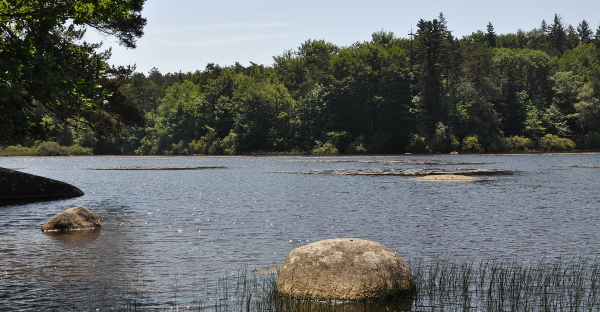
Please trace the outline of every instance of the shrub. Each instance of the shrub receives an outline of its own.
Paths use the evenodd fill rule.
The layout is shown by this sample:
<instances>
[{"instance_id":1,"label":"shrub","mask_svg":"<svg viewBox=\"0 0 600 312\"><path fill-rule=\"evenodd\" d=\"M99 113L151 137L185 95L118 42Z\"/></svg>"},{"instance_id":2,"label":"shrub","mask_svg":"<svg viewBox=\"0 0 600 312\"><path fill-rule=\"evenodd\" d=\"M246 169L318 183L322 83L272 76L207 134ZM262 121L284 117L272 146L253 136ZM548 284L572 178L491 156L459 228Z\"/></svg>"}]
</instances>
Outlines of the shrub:
<instances>
[{"instance_id":1,"label":"shrub","mask_svg":"<svg viewBox=\"0 0 600 312\"><path fill-rule=\"evenodd\" d=\"M478 138L475 136L471 136L464 138L462 144L462 151L467 152L474 152L474 153L483 151L482 145L479 142Z\"/></svg>"},{"instance_id":2,"label":"shrub","mask_svg":"<svg viewBox=\"0 0 600 312\"><path fill-rule=\"evenodd\" d=\"M367 148L365 147L364 140L362 136L360 136L353 141L346 149L346 153L351 154L358 154L367 153Z\"/></svg>"},{"instance_id":3,"label":"shrub","mask_svg":"<svg viewBox=\"0 0 600 312\"><path fill-rule=\"evenodd\" d=\"M487 147L486 144L482 144L486 152L492 152L506 150L506 143L505 138L499 135L494 135L490 138L488 138Z\"/></svg>"},{"instance_id":4,"label":"shrub","mask_svg":"<svg viewBox=\"0 0 600 312\"><path fill-rule=\"evenodd\" d=\"M177 143L175 143L171 144L171 148L167 151L165 151L165 154L170 155L185 155L189 154L189 150L188 150L186 142L185 143L182 139Z\"/></svg>"},{"instance_id":5,"label":"shrub","mask_svg":"<svg viewBox=\"0 0 600 312\"><path fill-rule=\"evenodd\" d=\"M208 150L207 146L207 142L204 138L206 137L202 136L199 140L194 140L189 144L190 152L193 154L203 154L203 155L207 154L207 150Z\"/></svg>"},{"instance_id":6,"label":"shrub","mask_svg":"<svg viewBox=\"0 0 600 312\"><path fill-rule=\"evenodd\" d=\"M35 155L40 156L65 156L69 154L64 150L62 146L55 142L43 142L37 146L35 153Z\"/></svg>"},{"instance_id":7,"label":"shrub","mask_svg":"<svg viewBox=\"0 0 600 312\"><path fill-rule=\"evenodd\" d=\"M454 151L458 148L460 144L454 135L451 128L445 125L441 122L438 122L435 132L434 136L429 138L427 141L427 148L429 152L439 153L440 152L449 152Z\"/></svg>"},{"instance_id":8,"label":"shrub","mask_svg":"<svg viewBox=\"0 0 600 312\"><path fill-rule=\"evenodd\" d=\"M417 134L413 134L410 139L408 146L406 148L407 152L416 153L422 153L427 151L427 147L426 140L425 138Z\"/></svg>"},{"instance_id":9,"label":"shrub","mask_svg":"<svg viewBox=\"0 0 600 312\"><path fill-rule=\"evenodd\" d=\"M323 144L322 142L317 141L317 147L312 150L312 154L319 155L328 155L339 154L338 150L331 142L327 142Z\"/></svg>"},{"instance_id":10,"label":"shrub","mask_svg":"<svg viewBox=\"0 0 600 312\"><path fill-rule=\"evenodd\" d=\"M551 134L547 134L539 140L538 145L539 148L544 151L564 151L571 150L575 149L575 143L571 140L567 138L561 138L555 135Z\"/></svg>"},{"instance_id":11,"label":"shrub","mask_svg":"<svg viewBox=\"0 0 600 312\"><path fill-rule=\"evenodd\" d=\"M327 132L325 135L323 140L316 140L317 148L321 146L321 142L330 143L335 150L336 150L336 154L341 152L342 153L346 152L352 142L355 141L349 133L345 131L339 132Z\"/></svg>"},{"instance_id":12,"label":"shrub","mask_svg":"<svg viewBox=\"0 0 600 312\"><path fill-rule=\"evenodd\" d=\"M505 139L506 143L505 144L507 150L514 151L529 151L533 149L535 145L533 141L530 139L525 137L519 136L512 136Z\"/></svg>"},{"instance_id":13,"label":"shrub","mask_svg":"<svg viewBox=\"0 0 600 312\"><path fill-rule=\"evenodd\" d=\"M204 155L209 154L209 150L218 138L216 137L216 133L213 131L211 131L197 140L193 140L189 145L190 149L193 154L202 154Z\"/></svg>"},{"instance_id":14,"label":"shrub","mask_svg":"<svg viewBox=\"0 0 600 312\"><path fill-rule=\"evenodd\" d=\"M35 154L35 150L32 148L26 147L20 146L22 145L19 145L15 146L9 146L4 149L4 150L0 151L0 155L5 156L30 156Z\"/></svg>"},{"instance_id":15,"label":"shrub","mask_svg":"<svg viewBox=\"0 0 600 312\"><path fill-rule=\"evenodd\" d=\"M89 155L93 154L92 151L92 149L88 147L83 147L79 145L75 144L67 147L63 147L64 151L69 155Z\"/></svg>"},{"instance_id":16,"label":"shrub","mask_svg":"<svg viewBox=\"0 0 600 312\"><path fill-rule=\"evenodd\" d=\"M213 155L220 155L224 154L224 145L223 140L219 138L216 131L212 128L206 127L208 131L207 131L206 135L202 136L200 139L192 141L189 145L190 152L194 154Z\"/></svg>"},{"instance_id":17,"label":"shrub","mask_svg":"<svg viewBox=\"0 0 600 312\"><path fill-rule=\"evenodd\" d=\"M207 154L212 155L223 155L225 152L223 146L223 140L216 139L212 144L211 143L207 151Z\"/></svg>"},{"instance_id":18,"label":"shrub","mask_svg":"<svg viewBox=\"0 0 600 312\"><path fill-rule=\"evenodd\" d=\"M212 149L223 151L221 152L225 155L235 155L237 152L237 134L233 132L230 132L229 135L218 142L218 145L213 145Z\"/></svg>"}]
</instances>

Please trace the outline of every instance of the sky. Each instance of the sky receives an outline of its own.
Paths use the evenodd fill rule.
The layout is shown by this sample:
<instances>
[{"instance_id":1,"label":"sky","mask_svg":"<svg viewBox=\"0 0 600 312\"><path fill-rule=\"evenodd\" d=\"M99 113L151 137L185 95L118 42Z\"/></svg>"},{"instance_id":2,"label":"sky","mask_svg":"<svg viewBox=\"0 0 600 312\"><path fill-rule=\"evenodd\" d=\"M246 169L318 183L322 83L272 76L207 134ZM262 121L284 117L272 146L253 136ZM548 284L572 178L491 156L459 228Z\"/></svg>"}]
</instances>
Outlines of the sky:
<instances>
[{"instance_id":1,"label":"sky","mask_svg":"<svg viewBox=\"0 0 600 312\"><path fill-rule=\"evenodd\" d=\"M136 71L147 74L155 66L161 73L192 72L204 69L209 62L225 66L234 65L236 61L245 66L251 62L271 66L274 58L288 50L295 50L304 42L310 39L327 41L341 47L348 46L356 42L370 41L373 33L382 30L393 33L398 37L408 38L411 30L415 31L419 19L433 20L443 13L446 19L448 28L455 37L463 37L479 30L485 31L488 21L492 23L497 34L515 33L520 29L528 31L540 26L543 19L551 25L555 14L559 14L565 24L575 27L585 19L594 31L600 26L600 1L596 0L429 0L344 0L308 0L296 1L274 0L147 0L142 14L147 20L144 37L140 38L136 49L126 49L118 45L114 38L102 38L92 33L90 41L104 41L104 48L112 47L111 65L136 65Z\"/></svg>"}]
</instances>

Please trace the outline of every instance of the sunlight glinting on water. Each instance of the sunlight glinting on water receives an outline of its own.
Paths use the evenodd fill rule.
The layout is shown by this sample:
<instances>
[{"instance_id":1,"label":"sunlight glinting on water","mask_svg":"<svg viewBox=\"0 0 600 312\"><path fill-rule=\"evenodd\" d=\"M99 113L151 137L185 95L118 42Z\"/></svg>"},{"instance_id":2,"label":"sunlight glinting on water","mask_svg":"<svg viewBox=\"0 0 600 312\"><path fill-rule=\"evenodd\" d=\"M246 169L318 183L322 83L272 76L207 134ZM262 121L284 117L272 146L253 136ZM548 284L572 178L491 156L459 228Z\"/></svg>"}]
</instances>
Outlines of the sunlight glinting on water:
<instances>
[{"instance_id":1,"label":"sunlight glinting on water","mask_svg":"<svg viewBox=\"0 0 600 312\"><path fill-rule=\"evenodd\" d=\"M4 282L0 288L1 300L23 308L56 308L73 298L77 292L89 297L100 287L106 292L143 283L147 295L169 301L174 287L179 288L180 300L192 301L192 290L245 267L261 270L279 265L291 249L326 238L353 237L376 241L389 247L405 259L435 259L441 256L457 260L563 258L600 255L600 215L598 211L600 180L596 166L600 164L600 154L573 155L326 157L15 157L0 159L0 165L74 184L86 193L83 197L60 201L0 207L0 271ZM306 174L309 170L433 168L486 168L503 170L511 174L481 176L484 182L466 183L412 181L410 176L384 175ZM39 227L53 215L73 206L85 206L100 215L104 227L94 235L77 237L53 236L42 233ZM194 170L90 170L129 166L223 166L218 168ZM54 298L52 303L44 302L43 298Z\"/></svg>"}]
</instances>

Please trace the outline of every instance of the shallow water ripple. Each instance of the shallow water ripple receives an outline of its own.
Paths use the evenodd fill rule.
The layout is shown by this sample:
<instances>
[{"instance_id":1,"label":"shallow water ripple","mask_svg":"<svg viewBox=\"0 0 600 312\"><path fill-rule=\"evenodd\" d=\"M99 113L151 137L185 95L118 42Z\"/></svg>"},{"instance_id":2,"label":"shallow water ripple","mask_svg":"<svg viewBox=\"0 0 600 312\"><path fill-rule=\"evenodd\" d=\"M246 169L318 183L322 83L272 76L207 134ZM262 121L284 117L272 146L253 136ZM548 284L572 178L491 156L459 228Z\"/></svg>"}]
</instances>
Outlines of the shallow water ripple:
<instances>
[{"instance_id":1,"label":"shallow water ripple","mask_svg":"<svg viewBox=\"0 0 600 312\"><path fill-rule=\"evenodd\" d=\"M0 207L0 309L55 309L67 307L93 306L88 300L97 303L116 299L124 291L134 296L142 284L148 305L168 306L167 302L193 302L194 291L243 268L262 269L279 265L291 249L319 240L338 237L354 237L377 241L391 248L407 260L449 258L455 261L471 261L477 259L508 259L569 258L581 256L600 257L600 214L597 207L600 202L599 154L563 154L557 155L319 157L11 157L0 159L0 166L14 168L74 184L87 194L82 197L61 201ZM398 169L427 168L431 166L449 168L488 168L514 172L510 175L482 176L482 183L434 183L413 181L403 176L308 175L279 173L318 170L394 168ZM104 226L97 235L78 239L55 237L43 233L38 229L51 216L72 206L86 206L100 215ZM199 170L82 170L92 168L145 167L149 166L192 167L219 167Z\"/></svg>"}]
</instances>

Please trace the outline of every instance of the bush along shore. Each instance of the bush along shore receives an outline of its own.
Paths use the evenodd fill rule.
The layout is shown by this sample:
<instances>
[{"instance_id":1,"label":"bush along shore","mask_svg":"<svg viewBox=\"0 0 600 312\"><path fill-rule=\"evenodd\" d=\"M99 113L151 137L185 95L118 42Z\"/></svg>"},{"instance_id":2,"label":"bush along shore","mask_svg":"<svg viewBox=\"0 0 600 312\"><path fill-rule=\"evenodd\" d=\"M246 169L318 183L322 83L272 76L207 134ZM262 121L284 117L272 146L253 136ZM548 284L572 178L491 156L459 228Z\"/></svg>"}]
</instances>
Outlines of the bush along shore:
<instances>
[{"instance_id":1,"label":"bush along shore","mask_svg":"<svg viewBox=\"0 0 600 312\"><path fill-rule=\"evenodd\" d=\"M411 260L407 262L414 277L416 289L413 298L393 298L355 302L295 300L277 295L275 288L278 270L251 271L246 268L234 274L211 281L206 278L193 289L198 289L190 298L189 294L178 294L175 286L170 298L157 298L145 291L143 283L137 283L121 288L124 292L102 300L100 310L115 309L129 311L159 311L176 309L186 311L323 311L331 312L394 311L573 311L600 311L600 259L574 258L569 260L540 260L521 262L514 260L487 260L464 262L442 259L434 261Z\"/></svg>"},{"instance_id":2,"label":"bush along shore","mask_svg":"<svg viewBox=\"0 0 600 312\"><path fill-rule=\"evenodd\" d=\"M4 147L0 146L0 156L75 156L98 155L132 155L135 153L129 153L115 149L109 150L98 149L97 147L85 147L77 144L66 146L61 145L58 143L51 141L30 145L32 146L12 145ZM566 146L560 145L551 145L541 148L526 148L522 146L509 145L505 149L495 151L489 153L557 153L566 152L570 153L585 152L600 152L598 149L576 149L571 145ZM303 151L279 152L263 152L249 153L252 155L318 155L322 156L327 155L340 155L339 151L335 149L329 149L317 148L309 152ZM189 153L186 155L211 155L211 153L205 153L201 151L194 151L194 153ZM467 151L467 154L481 154L481 151ZM432 154L427 152L420 152L424 154ZM226 155L223 153L215 155ZM181 155L179 154L168 154L171 155ZM148 156L154 154L144 154ZM353 153L357 155L362 153ZM512 142L507 139L507 142Z\"/></svg>"},{"instance_id":3,"label":"bush along shore","mask_svg":"<svg viewBox=\"0 0 600 312\"><path fill-rule=\"evenodd\" d=\"M29 147L18 145L13 145L2 148L0 146L0 156L71 156L90 155L94 153L91 147L83 147L76 144L68 146L63 146L55 142L43 142Z\"/></svg>"}]
</instances>

